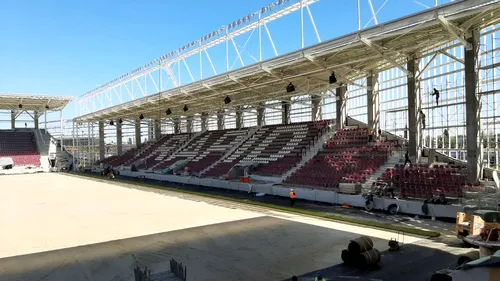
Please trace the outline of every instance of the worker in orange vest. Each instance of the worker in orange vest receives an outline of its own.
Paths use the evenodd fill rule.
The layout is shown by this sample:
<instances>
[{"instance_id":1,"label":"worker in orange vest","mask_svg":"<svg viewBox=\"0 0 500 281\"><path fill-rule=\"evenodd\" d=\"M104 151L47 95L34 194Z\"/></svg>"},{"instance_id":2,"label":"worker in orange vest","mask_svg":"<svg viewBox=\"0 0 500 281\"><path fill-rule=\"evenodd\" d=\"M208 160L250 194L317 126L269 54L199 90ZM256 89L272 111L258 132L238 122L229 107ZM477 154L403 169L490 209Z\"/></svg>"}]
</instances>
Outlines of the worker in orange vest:
<instances>
[{"instance_id":1,"label":"worker in orange vest","mask_svg":"<svg viewBox=\"0 0 500 281\"><path fill-rule=\"evenodd\" d=\"M290 197L291 207L294 207L296 195L293 189L290 189Z\"/></svg>"}]
</instances>

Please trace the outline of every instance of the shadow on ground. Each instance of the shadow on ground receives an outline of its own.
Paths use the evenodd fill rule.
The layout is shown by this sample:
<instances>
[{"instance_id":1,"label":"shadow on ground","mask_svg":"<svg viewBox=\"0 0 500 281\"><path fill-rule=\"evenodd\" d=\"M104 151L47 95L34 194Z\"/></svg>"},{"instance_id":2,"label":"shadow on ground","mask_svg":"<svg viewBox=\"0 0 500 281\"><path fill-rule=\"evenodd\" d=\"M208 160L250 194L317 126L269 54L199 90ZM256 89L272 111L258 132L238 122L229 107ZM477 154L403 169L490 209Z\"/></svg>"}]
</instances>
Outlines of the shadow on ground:
<instances>
[{"instance_id":1,"label":"shadow on ground","mask_svg":"<svg viewBox=\"0 0 500 281\"><path fill-rule=\"evenodd\" d=\"M44 280L51 281L85 281L89 280L110 281L134 281L133 268L138 265L142 267L147 266L157 272L168 270L169 261L172 257L185 264L188 269L188 280L196 281L227 280L282 280L294 274L300 275L320 269L329 274L355 275L359 273L342 269L342 266L332 266L341 263L340 254L352 238L360 235L344 231L304 224L277 218L264 216L257 218L174 231L59 250L0 259L0 280L5 281L21 280L26 281ZM384 281L401 281L426 280L422 278L416 278L417 274L424 276L436 268L447 267L454 259L452 254L441 254L439 250L429 249L425 247L409 245L391 259L385 256L382 268L375 276L382 276ZM387 246L387 240L373 238L375 247L383 251ZM165 216L182 216L182 210L177 214L165 214ZM370 235L368 228L366 235Z\"/></svg>"}]
</instances>

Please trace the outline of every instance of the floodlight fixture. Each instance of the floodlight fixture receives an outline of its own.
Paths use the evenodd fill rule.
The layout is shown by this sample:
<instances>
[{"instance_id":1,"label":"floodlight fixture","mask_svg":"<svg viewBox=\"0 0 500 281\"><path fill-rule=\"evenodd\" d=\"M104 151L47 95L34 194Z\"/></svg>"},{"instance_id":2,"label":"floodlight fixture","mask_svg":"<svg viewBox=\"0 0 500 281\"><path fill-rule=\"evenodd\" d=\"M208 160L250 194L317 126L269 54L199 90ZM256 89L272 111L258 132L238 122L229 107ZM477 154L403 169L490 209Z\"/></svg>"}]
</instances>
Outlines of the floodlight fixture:
<instances>
[{"instance_id":1,"label":"floodlight fixture","mask_svg":"<svg viewBox=\"0 0 500 281\"><path fill-rule=\"evenodd\" d=\"M142 114L140 114L139 119L142 120L144 119L144 115Z\"/></svg>"},{"instance_id":2,"label":"floodlight fixture","mask_svg":"<svg viewBox=\"0 0 500 281\"><path fill-rule=\"evenodd\" d=\"M231 98L228 96L226 96L224 100L224 103L227 104L231 103Z\"/></svg>"},{"instance_id":3,"label":"floodlight fixture","mask_svg":"<svg viewBox=\"0 0 500 281\"><path fill-rule=\"evenodd\" d=\"M171 115L172 113L171 109L169 108L168 108L165 113L167 114L165 115Z\"/></svg>"},{"instance_id":4,"label":"floodlight fixture","mask_svg":"<svg viewBox=\"0 0 500 281\"><path fill-rule=\"evenodd\" d=\"M183 109L184 112L188 111L188 108L186 104Z\"/></svg>"},{"instance_id":5,"label":"floodlight fixture","mask_svg":"<svg viewBox=\"0 0 500 281\"><path fill-rule=\"evenodd\" d=\"M332 72L329 78L329 83L332 84L333 84L337 82L337 79L335 75L335 72Z\"/></svg>"},{"instance_id":6,"label":"floodlight fixture","mask_svg":"<svg viewBox=\"0 0 500 281\"><path fill-rule=\"evenodd\" d=\"M295 88L293 84L292 83L291 81L287 87L286 86L286 91L287 93L291 93L295 91Z\"/></svg>"}]
</instances>

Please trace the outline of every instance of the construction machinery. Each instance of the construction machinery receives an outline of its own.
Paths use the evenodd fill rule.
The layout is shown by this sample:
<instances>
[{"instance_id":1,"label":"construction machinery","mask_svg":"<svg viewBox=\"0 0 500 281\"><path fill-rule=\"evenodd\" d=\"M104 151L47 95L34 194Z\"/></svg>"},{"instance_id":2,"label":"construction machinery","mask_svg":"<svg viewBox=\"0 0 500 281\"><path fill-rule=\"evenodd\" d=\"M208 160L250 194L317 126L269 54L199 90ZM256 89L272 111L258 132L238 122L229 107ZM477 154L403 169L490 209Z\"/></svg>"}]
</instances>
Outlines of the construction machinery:
<instances>
[{"instance_id":1,"label":"construction machinery","mask_svg":"<svg viewBox=\"0 0 500 281\"><path fill-rule=\"evenodd\" d=\"M498 227L500 220L500 212L492 210L476 210L471 213L468 217L465 212L458 212L456 222L456 231L458 239L464 240L467 236L472 235L480 235L482 228L491 229Z\"/></svg>"}]
</instances>

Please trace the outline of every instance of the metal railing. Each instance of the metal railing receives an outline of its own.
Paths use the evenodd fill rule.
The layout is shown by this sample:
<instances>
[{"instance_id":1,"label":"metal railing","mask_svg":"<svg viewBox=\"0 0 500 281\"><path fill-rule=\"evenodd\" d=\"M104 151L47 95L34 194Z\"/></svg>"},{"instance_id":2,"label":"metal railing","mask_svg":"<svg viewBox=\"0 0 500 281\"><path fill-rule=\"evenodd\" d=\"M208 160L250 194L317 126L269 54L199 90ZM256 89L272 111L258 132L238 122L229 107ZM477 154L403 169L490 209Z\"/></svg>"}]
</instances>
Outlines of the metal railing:
<instances>
[{"instance_id":1,"label":"metal railing","mask_svg":"<svg viewBox=\"0 0 500 281\"><path fill-rule=\"evenodd\" d=\"M181 263L172 258L170 261L170 269L173 274L179 278L185 281L187 280L187 267Z\"/></svg>"}]
</instances>

